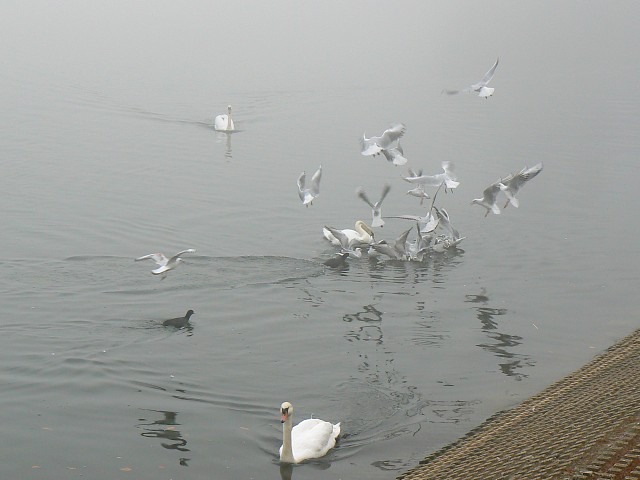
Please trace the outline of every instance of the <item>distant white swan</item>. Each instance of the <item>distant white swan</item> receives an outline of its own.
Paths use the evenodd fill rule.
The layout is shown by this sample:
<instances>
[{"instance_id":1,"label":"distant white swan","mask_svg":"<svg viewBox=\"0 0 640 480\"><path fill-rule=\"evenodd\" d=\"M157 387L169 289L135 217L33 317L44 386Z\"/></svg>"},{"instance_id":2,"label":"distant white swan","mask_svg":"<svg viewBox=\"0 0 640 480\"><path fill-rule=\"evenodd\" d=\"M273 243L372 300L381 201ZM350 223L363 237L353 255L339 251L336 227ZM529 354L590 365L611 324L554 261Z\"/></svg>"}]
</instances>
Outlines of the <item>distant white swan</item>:
<instances>
[{"instance_id":1,"label":"distant white swan","mask_svg":"<svg viewBox=\"0 0 640 480\"><path fill-rule=\"evenodd\" d=\"M348 238L348 247L356 247L359 245L368 245L374 241L374 232L364 221L359 220L355 222L355 230L351 229L344 229L340 231ZM323 227L323 236L334 245L338 246L342 246L341 241L333 235L327 227Z\"/></svg>"},{"instance_id":2,"label":"distant white swan","mask_svg":"<svg viewBox=\"0 0 640 480\"><path fill-rule=\"evenodd\" d=\"M280 457L280 461L284 463L299 463L309 459L318 458L327 454L329 450L335 446L336 440L340 432L340 423L334 424L318 419L307 419L292 427L293 406L288 402L284 402L281 406L281 421L283 425L283 443L279 451Z\"/></svg>"},{"instance_id":3,"label":"distant white swan","mask_svg":"<svg viewBox=\"0 0 640 480\"><path fill-rule=\"evenodd\" d=\"M234 123L231 117L231 113L232 109L231 105L228 105L227 109L228 113L219 115L215 117L214 126L215 131L223 131L230 132L235 130Z\"/></svg>"},{"instance_id":4,"label":"distant white swan","mask_svg":"<svg viewBox=\"0 0 640 480\"><path fill-rule=\"evenodd\" d=\"M180 256L186 253L194 253L197 251L194 249L186 249L176 254L172 257L168 259L164 254L160 253L154 253L139 257L134 260L139 261L149 259L153 260L159 267L151 271L155 275L161 274L175 268L182 261Z\"/></svg>"}]
</instances>

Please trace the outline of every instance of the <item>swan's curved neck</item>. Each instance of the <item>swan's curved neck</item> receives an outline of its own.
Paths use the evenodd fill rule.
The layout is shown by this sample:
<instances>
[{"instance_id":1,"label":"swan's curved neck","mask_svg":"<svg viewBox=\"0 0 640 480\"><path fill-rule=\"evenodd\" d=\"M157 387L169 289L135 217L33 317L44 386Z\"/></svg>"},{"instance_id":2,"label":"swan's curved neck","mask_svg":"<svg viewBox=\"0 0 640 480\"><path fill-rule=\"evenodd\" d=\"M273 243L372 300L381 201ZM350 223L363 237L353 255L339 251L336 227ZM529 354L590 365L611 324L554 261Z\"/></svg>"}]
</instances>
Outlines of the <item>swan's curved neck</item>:
<instances>
[{"instance_id":1,"label":"swan's curved neck","mask_svg":"<svg viewBox=\"0 0 640 480\"><path fill-rule=\"evenodd\" d=\"M292 450L291 436L292 428L292 422L291 417L287 417L286 421L283 424L283 440L282 451L279 459L283 462L291 463L295 463Z\"/></svg>"},{"instance_id":2,"label":"swan's curved neck","mask_svg":"<svg viewBox=\"0 0 640 480\"><path fill-rule=\"evenodd\" d=\"M369 237L370 237L370 235L368 231L362 226L363 225L359 223L355 226L357 233L358 231L360 239L365 239Z\"/></svg>"},{"instance_id":3,"label":"swan's curved neck","mask_svg":"<svg viewBox=\"0 0 640 480\"><path fill-rule=\"evenodd\" d=\"M228 108L227 120L227 124L226 128L227 130L231 130L231 121L232 123L231 116L231 108Z\"/></svg>"}]
</instances>

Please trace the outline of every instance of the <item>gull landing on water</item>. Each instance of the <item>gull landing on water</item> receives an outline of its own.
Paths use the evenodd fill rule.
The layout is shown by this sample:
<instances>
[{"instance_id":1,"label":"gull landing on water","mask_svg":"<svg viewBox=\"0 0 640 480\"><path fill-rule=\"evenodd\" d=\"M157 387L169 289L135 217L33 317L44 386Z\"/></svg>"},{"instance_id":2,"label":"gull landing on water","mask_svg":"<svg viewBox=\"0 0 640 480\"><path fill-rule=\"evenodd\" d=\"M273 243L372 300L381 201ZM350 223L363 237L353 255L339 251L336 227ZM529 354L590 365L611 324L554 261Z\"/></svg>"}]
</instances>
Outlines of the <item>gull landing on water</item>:
<instances>
[{"instance_id":1,"label":"gull landing on water","mask_svg":"<svg viewBox=\"0 0 640 480\"><path fill-rule=\"evenodd\" d=\"M484 190L482 198L473 199L471 203L480 205L486 209L485 218L491 211L495 214L501 214L500 210L496 202L497 195L501 190L501 186L503 186L500 178L497 181L493 183Z\"/></svg>"},{"instance_id":2,"label":"gull landing on water","mask_svg":"<svg viewBox=\"0 0 640 480\"><path fill-rule=\"evenodd\" d=\"M495 63L478 83L474 84L467 88L461 91L464 93L477 93L479 97L486 98L493 95L495 89L487 86L493 77L499 62L499 57ZM458 90L448 90L446 89L442 92L451 95L456 94L461 92Z\"/></svg>"},{"instance_id":3,"label":"gull landing on water","mask_svg":"<svg viewBox=\"0 0 640 480\"><path fill-rule=\"evenodd\" d=\"M508 199L504 207L505 208L511 203L514 207L518 208L519 204L519 200L515 196L520 189L524 186L524 184L539 174L543 168L543 164L542 162L530 168L525 167L517 174L512 174L502 180L500 188Z\"/></svg>"},{"instance_id":4,"label":"gull landing on water","mask_svg":"<svg viewBox=\"0 0 640 480\"><path fill-rule=\"evenodd\" d=\"M404 135L406 129L406 125L399 123L393 125L388 129L384 131L382 135L377 137L375 136L367 138L365 133L360 141L361 145L361 154L365 156L373 155L374 156L382 153L386 150L390 150L397 147L396 141ZM396 163L394 160L393 154L391 154L392 158L388 161L392 161L396 164L404 164L402 163ZM389 160L389 156L385 152L385 157ZM402 154L401 148L398 153ZM404 163L407 163L403 156ZM402 162L402 160L397 160L398 162Z\"/></svg>"},{"instance_id":5,"label":"gull landing on water","mask_svg":"<svg viewBox=\"0 0 640 480\"><path fill-rule=\"evenodd\" d=\"M186 249L176 254L168 259L164 254L160 253L154 253L139 257L134 260L139 261L149 259L153 260L159 267L151 271L155 275L162 274L172 269L176 268L179 263L182 262L181 255L188 253L194 253L197 251L194 249Z\"/></svg>"},{"instance_id":6,"label":"gull landing on water","mask_svg":"<svg viewBox=\"0 0 640 480\"><path fill-rule=\"evenodd\" d=\"M304 206L308 207L319 194L320 186L320 182L322 174L322 166L320 165L317 171L312 175L310 187L306 188L305 183L306 179L306 175L304 171L302 172L297 181L299 197L302 202Z\"/></svg>"},{"instance_id":7,"label":"gull landing on water","mask_svg":"<svg viewBox=\"0 0 640 480\"><path fill-rule=\"evenodd\" d=\"M375 203L372 203L367 196L363 188L359 187L356 191L356 194L372 208L372 220L371 227L383 227L385 222L382 220L381 209L382 203L384 199L388 193L390 189L390 184L385 184L382 191L381 196L379 201Z\"/></svg>"}]
</instances>

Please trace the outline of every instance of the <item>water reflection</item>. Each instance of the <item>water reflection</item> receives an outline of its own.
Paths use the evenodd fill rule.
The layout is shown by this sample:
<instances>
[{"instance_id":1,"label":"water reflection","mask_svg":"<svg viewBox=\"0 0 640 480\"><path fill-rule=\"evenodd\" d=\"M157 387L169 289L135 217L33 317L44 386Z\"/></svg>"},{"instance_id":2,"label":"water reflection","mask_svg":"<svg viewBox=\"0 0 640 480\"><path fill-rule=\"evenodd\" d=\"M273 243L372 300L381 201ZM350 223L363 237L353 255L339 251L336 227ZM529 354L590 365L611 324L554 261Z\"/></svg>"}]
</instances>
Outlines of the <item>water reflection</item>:
<instances>
[{"instance_id":1,"label":"water reflection","mask_svg":"<svg viewBox=\"0 0 640 480\"><path fill-rule=\"evenodd\" d=\"M382 344L383 336L381 325L383 313L372 305L365 305L361 311L351 314L344 314L343 321L350 323L355 321L365 323L365 325L354 325L355 329L345 334L345 338L350 342L357 341L373 341L378 344Z\"/></svg>"},{"instance_id":2,"label":"water reflection","mask_svg":"<svg viewBox=\"0 0 640 480\"><path fill-rule=\"evenodd\" d=\"M495 341L492 343L484 343L477 345L495 355L500 361L498 365L502 373L519 381L528 376L520 371L522 368L535 366L535 362L530 356L514 353L512 350L522 344L523 338L517 335L513 335L498 331L499 325L496 318L507 314L507 309L503 308L495 308L488 306L489 299L484 288L482 288L480 294L470 295L465 296L465 302L478 304L478 306L473 307L476 311L476 315L482 325L482 331L491 339Z\"/></svg>"},{"instance_id":3,"label":"water reflection","mask_svg":"<svg viewBox=\"0 0 640 480\"><path fill-rule=\"evenodd\" d=\"M293 473L294 469L300 467L305 471L309 469L320 470L320 471L330 469L331 463L324 460L324 456L323 458L314 459L311 461L305 462L301 464L295 465L296 464L279 463L279 467L280 475L282 480L291 480L293 477Z\"/></svg>"},{"instance_id":4,"label":"water reflection","mask_svg":"<svg viewBox=\"0 0 640 480\"><path fill-rule=\"evenodd\" d=\"M293 466L292 464L280 464L280 471L281 479L284 480L291 480L292 478Z\"/></svg>"},{"instance_id":5,"label":"water reflection","mask_svg":"<svg viewBox=\"0 0 640 480\"><path fill-rule=\"evenodd\" d=\"M226 159L231 160L232 158L232 147L231 140L232 134L223 132L216 132L216 143L224 143L225 147L225 151L224 155Z\"/></svg>"},{"instance_id":6,"label":"water reflection","mask_svg":"<svg viewBox=\"0 0 640 480\"><path fill-rule=\"evenodd\" d=\"M420 262L386 259L379 257L369 257L368 261L352 262L351 265L361 268L357 273L364 274L363 279L368 281L374 280L393 283L418 285L427 281L440 285L445 283L448 272L457 267L462 261L465 251L457 248L443 253L432 254Z\"/></svg>"},{"instance_id":7,"label":"water reflection","mask_svg":"<svg viewBox=\"0 0 640 480\"><path fill-rule=\"evenodd\" d=\"M358 361L354 373L344 387L345 404L354 409L353 415L348 417L349 430L342 437L341 451L356 449L364 445L404 435L416 435L421 429L422 422L427 419L422 409L426 403L416 386L410 384L407 377L395 368L395 354L385 346L383 327L384 312L380 310L375 303L363 305L357 312L344 314L343 319L348 328L344 335L345 340L354 345ZM398 459L383 459L371 464L382 470L406 468L406 465L398 465Z\"/></svg>"},{"instance_id":8,"label":"water reflection","mask_svg":"<svg viewBox=\"0 0 640 480\"><path fill-rule=\"evenodd\" d=\"M140 423L135 426L143 430L141 436L148 438L157 438L161 440L161 446L169 450L176 450L180 452L189 452L190 450L186 447L187 441L183 436L180 430L175 427L180 424L176 421L177 413L171 411L145 410L154 414L158 414L161 417L155 420L151 420L144 418L139 419ZM180 465L187 466L190 459L184 457L179 459Z\"/></svg>"}]
</instances>

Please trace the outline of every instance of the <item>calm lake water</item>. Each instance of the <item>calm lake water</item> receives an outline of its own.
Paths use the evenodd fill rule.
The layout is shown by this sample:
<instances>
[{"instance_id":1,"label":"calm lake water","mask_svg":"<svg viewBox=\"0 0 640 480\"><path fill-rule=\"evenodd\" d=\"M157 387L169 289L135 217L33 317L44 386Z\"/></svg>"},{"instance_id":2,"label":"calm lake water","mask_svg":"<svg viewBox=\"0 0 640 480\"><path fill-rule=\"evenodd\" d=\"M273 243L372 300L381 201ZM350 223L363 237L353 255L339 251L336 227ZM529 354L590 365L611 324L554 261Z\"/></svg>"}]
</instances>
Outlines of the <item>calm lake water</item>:
<instances>
[{"instance_id":1,"label":"calm lake water","mask_svg":"<svg viewBox=\"0 0 640 480\"><path fill-rule=\"evenodd\" d=\"M564 2L488 3L486 13L465 2L432 8L425 2L399 2L397 12L364 10L370 3L303 5L283 1L268 9L259 2L215 8L202 1L188 7L148 4L11 2L0 8L0 24L7 38L0 71L2 191L0 369L3 441L0 460L2 478L271 479L391 479L501 410L509 408L580 366L638 326L640 257L637 253L640 105L635 3ZM410 168L437 174L442 160L454 161L461 185L436 199L465 239L457 251L431 256L421 263L362 259L337 272L321 265L336 250L321 237L324 224L351 229L356 219L370 220L370 209L353 193L360 185L375 199L386 181L392 185L382 215L423 214L427 208L405 193L407 168L359 155L359 136L378 134L398 120L408 125L402 144ZM283 439L278 408L284 400L294 403L297 421L312 416L343 423L337 448L322 459L281 471L276 453ZM483 209L469 203L499 177L542 161L545 170L520 191L521 206L485 218ZM154 264L132 259L156 251L172 254L188 247L198 251L163 279L149 273ZM442 88L462 88L478 80L499 56L492 99L441 95ZM321 194L308 209L297 199L296 178L304 169L309 175L322 164ZM238 132L229 135L213 131L213 118L231 103ZM389 218L375 237L392 241L411 223ZM190 308L196 312L188 329L163 328L162 320L183 315ZM220 37L238 40L219 46Z\"/></svg>"}]
</instances>

